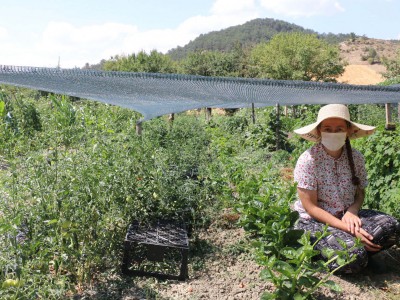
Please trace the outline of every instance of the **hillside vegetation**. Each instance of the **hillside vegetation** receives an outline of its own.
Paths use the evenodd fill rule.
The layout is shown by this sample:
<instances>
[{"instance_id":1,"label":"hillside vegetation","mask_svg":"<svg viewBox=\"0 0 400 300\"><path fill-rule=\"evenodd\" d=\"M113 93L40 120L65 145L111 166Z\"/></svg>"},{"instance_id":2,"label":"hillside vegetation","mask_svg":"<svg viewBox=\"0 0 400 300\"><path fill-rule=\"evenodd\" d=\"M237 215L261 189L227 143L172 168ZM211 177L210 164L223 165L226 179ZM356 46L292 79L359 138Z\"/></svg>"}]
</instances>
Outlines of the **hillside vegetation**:
<instances>
[{"instance_id":1,"label":"hillside vegetation","mask_svg":"<svg viewBox=\"0 0 400 300\"><path fill-rule=\"evenodd\" d=\"M387 72L386 67L383 63L385 59L395 59L400 47L400 40L384 40L358 36L354 33L318 33L313 30L304 28L295 24L269 18L252 20L241 25L234 26L218 31L209 32L201 35L183 47L179 46L168 51L166 55L160 53L153 49L150 54L144 53L133 53L127 56L117 54L107 60L105 59L94 65L87 64L84 68L122 71L168 73L184 73L208 76L219 76L252 77L253 75L246 62L248 55L256 46L269 41L279 33L297 33L312 34L331 45L338 47L342 61L346 65L344 73L337 78L338 82L353 84L377 84L386 80L382 73ZM188 62L197 66L195 71L188 67ZM207 59L213 61L207 63ZM198 69L204 69L201 73Z\"/></svg>"},{"instance_id":2,"label":"hillside vegetation","mask_svg":"<svg viewBox=\"0 0 400 300\"><path fill-rule=\"evenodd\" d=\"M300 32L312 34L315 34L324 39L330 43L338 43L346 40L355 34L319 34L313 30L304 28L295 24L269 18L265 18L263 19L255 19L240 25L234 26L218 31L214 31L206 34L202 34L198 37L183 47L177 47L167 52L175 60L184 58L190 52L201 50L215 50L227 52L232 50L237 42L246 47L250 47L260 43L269 41L272 37L278 33L285 32Z\"/></svg>"}]
</instances>

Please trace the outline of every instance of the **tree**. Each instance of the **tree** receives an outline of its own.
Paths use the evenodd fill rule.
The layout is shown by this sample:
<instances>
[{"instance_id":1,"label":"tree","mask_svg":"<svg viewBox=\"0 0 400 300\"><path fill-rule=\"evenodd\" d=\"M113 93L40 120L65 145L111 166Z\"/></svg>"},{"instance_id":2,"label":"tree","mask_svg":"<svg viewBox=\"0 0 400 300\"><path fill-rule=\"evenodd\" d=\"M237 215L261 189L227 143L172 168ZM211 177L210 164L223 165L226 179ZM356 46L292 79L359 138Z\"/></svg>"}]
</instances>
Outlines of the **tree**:
<instances>
[{"instance_id":1,"label":"tree","mask_svg":"<svg viewBox=\"0 0 400 300\"><path fill-rule=\"evenodd\" d=\"M233 49L229 52L211 51L198 51L189 53L186 58L180 61L181 73L188 74L206 76L212 76L216 77L220 76L225 77L247 77L247 52L240 42L236 42ZM229 109L225 108L226 113L232 114L238 109L236 108ZM206 111L207 119L209 120L211 116L211 108L207 108Z\"/></svg>"},{"instance_id":2,"label":"tree","mask_svg":"<svg viewBox=\"0 0 400 300\"><path fill-rule=\"evenodd\" d=\"M351 42L355 42L357 36L356 35L354 32L351 32L350 35L350 40Z\"/></svg>"},{"instance_id":3,"label":"tree","mask_svg":"<svg viewBox=\"0 0 400 300\"><path fill-rule=\"evenodd\" d=\"M169 56L158 52L156 50L152 50L149 55L143 51L136 54L135 53L125 56L127 55L116 56L107 61L103 65L103 69L109 71L141 72L158 73L176 73L177 69L175 63L171 60Z\"/></svg>"},{"instance_id":4,"label":"tree","mask_svg":"<svg viewBox=\"0 0 400 300\"><path fill-rule=\"evenodd\" d=\"M294 80L336 82L336 78L344 72L345 65L340 56L340 52L337 46L330 45L325 41L318 39L316 35L301 33L281 33L273 37L270 42L257 45L252 51L250 55L250 68L252 77L290 80Z\"/></svg>"},{"instance_id":5,"label":"tree","mask_svg":"<svg viewBox=\"0 0 400 300\"><path fill-rule=\"evenodd\" d=\"M186 58L182 60L180 64L182 73L187 74L206 76L237 76L238 71L237 69L237 65L232 54L215 51L197 51L188 54Z\"/></svg>"}]
</instances>

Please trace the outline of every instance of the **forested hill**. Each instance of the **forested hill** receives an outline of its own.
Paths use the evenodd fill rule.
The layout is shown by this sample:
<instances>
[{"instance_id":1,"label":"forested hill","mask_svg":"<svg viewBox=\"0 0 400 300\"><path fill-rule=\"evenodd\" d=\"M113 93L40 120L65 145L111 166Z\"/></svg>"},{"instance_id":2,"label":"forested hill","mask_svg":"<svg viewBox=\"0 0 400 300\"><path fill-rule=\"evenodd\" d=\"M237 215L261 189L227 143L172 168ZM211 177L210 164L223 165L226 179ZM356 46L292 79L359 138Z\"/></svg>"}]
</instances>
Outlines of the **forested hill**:
<instances>
[{"instance_id":1,"label":"forested hill","mask_svg":"<svg viewBox=\"0 0 400 300\"><path fill-rule=\"evenodd\" d=\"M333 34L319 34L313 30L307 29L297 25L283 21L269 18L262 19L255 19L244 24L230 27L219 31L214 31L206 34L202 34L198 37L186 45L182 47L179 46L168 51L168 53L173 59L177 60L185 57L187 53L199 50L209 50L230 51L238 42L244 46L249 46L270 40L275 34L282 32L302 32L316 34L332 43L337 43L349 38L351 34L341 34L337 35Z\"/></svg>"}]
</instances>

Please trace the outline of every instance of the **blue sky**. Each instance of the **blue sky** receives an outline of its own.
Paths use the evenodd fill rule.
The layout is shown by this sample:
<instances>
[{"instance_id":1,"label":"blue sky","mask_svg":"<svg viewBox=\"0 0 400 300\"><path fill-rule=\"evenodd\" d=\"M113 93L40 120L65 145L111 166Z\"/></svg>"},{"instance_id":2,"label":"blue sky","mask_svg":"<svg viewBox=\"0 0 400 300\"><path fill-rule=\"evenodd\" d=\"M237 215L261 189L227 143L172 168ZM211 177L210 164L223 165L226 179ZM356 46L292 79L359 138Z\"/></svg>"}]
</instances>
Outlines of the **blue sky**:
<instances>
[{"instance_id":1,"label":"blue sky","mask_svg":"<svg viewBox=\"0 0 400 300\"><path fill-rule=\"evenodd\" d=\"M272 18L287 21L321 33L354 33L380 39L400 39L400 0L179 0L9 0L0 0L0 65L17 65L55 67L59 62L62 68L82 67L86 63L95 64L114 55L136 53L142 50L148 52L154 49L164 53L177 46L183 46L201 34L244 23L256 18Z\"/></svg>"}]
</instances>

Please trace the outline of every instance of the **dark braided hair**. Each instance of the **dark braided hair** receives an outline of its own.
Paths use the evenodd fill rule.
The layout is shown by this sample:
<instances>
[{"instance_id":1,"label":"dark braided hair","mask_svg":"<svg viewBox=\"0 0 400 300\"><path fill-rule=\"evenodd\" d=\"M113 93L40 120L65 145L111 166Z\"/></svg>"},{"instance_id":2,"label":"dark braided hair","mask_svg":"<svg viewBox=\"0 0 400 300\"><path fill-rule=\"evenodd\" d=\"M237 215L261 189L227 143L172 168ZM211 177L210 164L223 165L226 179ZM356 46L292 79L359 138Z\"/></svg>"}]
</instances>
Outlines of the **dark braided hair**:
<instances>
[{"instance_id":1,"label":"dark braided hair","mask_svg":"<svg viewBox=\"0 0 400 300\"><path fill-rule=\"evenodd\" d=\"M352 152L352 150L349 138L347 136L345 144L350 168L352 176L352 183L357 186L360 185L360 181L359 177L356 176L355 171L355 167Z\"/></svg>"}]
</instances>

